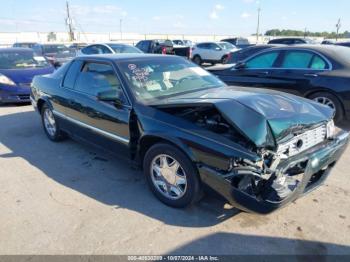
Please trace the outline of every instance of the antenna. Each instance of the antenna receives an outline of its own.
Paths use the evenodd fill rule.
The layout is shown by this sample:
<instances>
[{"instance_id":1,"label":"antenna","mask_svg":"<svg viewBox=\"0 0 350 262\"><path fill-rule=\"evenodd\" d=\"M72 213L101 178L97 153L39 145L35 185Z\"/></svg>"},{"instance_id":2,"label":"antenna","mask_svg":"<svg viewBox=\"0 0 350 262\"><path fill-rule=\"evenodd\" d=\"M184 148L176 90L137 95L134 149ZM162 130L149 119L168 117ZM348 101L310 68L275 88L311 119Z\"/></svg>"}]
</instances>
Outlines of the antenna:
<instances>
[{"instance_id":1,"label":"antenna","mask_svg":"<svg viewBox=\"0 0 350 262\"><path fill-rule=\"evenodd\" d=\"M69 3L70 2L66 1L66 11L67 13L66 24L68 27L69 41L73 41L75 40L74 35L74 30L71 16L70 15L70 10Z\"/></svg>"}]
</instances>

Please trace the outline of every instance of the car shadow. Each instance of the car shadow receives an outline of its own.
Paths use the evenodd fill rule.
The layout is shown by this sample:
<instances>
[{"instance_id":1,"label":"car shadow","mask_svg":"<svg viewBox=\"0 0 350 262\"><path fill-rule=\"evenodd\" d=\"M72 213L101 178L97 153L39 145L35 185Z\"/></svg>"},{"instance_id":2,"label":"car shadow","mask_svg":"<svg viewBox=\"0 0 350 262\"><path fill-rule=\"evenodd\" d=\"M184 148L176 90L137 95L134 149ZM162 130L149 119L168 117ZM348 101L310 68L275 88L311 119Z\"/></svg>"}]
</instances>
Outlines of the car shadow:
<instances>
[{"instance_id":1,"label":"car shadow","mask_svg":"<svg viewBox=\"0 0 350 262\"><path fill-rule=\"evenodd\" d=\"M48 140L42 128L39 115L34 111L24 112L0 116L0 143L6 148L5 153L0 154L0 158L23 158L36 168L42 171L46 176L63 185L105 204L118 208L127 208L156 219L170 225L190 227L205 227L215 225L237 215L240 211L225 204L223 200L210 196L206 197L198 204L185 209L176 209L165 206L153 196L148 187L141 171L133 169L130 164L109 153L89 145L85 145L68 139L59 143L54 143Z\"/></svg>"},{"instance_id":2,"label":"car shadow","mask_svg":"<svg viewBox=\"0 0 350 262\"><path fill-rule=\"evenodd\" d=\"M181 255L200 254L201 256L210 255L235 255L235 257L220 257L220 261L255 261L256 257L250 257L256 255L273 255L268 258L263 256L260 261L330 261L326 255L336 255L333 261L347 261L350 254L350 247L348 246L322 242L305 240L300 236L301 239L291 239L276 237L272 237L252 235L246 235L231 233L214 233L207 236L197 239L169 252L170 255ZM307 257L299 256L306 255Z\"/></svg>"}]
</instances>

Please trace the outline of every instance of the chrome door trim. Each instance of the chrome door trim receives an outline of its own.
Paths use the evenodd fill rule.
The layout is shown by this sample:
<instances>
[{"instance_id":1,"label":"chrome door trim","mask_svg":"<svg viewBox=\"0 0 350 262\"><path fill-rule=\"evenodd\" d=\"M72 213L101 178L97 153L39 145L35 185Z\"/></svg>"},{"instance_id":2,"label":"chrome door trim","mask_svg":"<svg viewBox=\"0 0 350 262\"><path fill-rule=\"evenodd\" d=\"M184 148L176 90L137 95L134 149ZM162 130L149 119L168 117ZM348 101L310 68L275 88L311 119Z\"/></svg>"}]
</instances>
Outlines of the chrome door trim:
<instances>
[{"instance_id":1,"label":"chrome door trim","mask_svg":"<svg viewBox=\"0 0 350 262\"><path fill-rule=\"evenodd\" d=\"M100 129L84 123L78 120L72 118L55 110L53 110L54 115L55 115L69 121L78 125L85 128L92 130L92 131L111 139L122 143L126 145L130 144L129 143L129 139L113 134Z\"/></svg>"}]
</instances>

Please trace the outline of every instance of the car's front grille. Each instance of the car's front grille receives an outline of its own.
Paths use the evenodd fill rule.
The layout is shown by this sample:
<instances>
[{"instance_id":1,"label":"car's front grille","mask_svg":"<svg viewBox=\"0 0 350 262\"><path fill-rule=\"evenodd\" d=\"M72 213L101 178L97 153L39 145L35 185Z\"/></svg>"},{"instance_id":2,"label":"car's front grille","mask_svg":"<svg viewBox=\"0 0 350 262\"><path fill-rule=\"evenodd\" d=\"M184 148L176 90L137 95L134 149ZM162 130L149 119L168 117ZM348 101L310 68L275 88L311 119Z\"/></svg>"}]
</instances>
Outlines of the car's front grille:
<instances>
[{"instance_id":1,"label":"car's front grille","mask_svg":"<svg viewBox=\"0 0 350 262\"><path fill-rule=\"evenodd\" d=\"M30 95L18 95L18 98L21 100L29 100L30 99Z\"/></svg>"},{"instance_id":2,"label":"car's front grille","mask_svg":"<svg viewBox=\"0 0 350 262\"><path fill-rule=\"evenodd\" d=\"M278 145L277 153L282 156L285 156L290 157L298 154L314 146L323 142L326 138L327 131L326 124L311 130L306 131L303 133L292 138L292 139L285 143Z\"/></svg>"}]
</instances>

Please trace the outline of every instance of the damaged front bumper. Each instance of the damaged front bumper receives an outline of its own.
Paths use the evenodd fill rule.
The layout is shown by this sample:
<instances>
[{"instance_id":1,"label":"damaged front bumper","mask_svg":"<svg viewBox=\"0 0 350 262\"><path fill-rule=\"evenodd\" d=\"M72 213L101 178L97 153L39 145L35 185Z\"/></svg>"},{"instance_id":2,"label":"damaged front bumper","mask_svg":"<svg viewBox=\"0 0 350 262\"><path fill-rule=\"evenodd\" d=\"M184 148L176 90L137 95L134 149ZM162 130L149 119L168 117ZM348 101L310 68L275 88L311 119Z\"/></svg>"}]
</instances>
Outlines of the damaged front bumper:
<instances>
[{"instance_id":1,"label":"damaged front bumper","mask_svg":"<svg viewBox=\"0 0 350 262\"><path fill-rule=\"evenodd\" d=\"M202 181L229 201L233 206L245 211L262 214L266 214L274 211L280 208L315 189L323 183L338 160L348 145L349 139L349 133L341 130L333 139L312 148L302 153L280 163L276 170L281 173L285 172L291 167L299 163L303 163L305 167L303 174L299 182L285 198L276 201L272 201L263 197L257 197L242 190L233 184L231 180L218 171L203 165L198 166L199 171Z\"/></svg>"}]
</instances>

